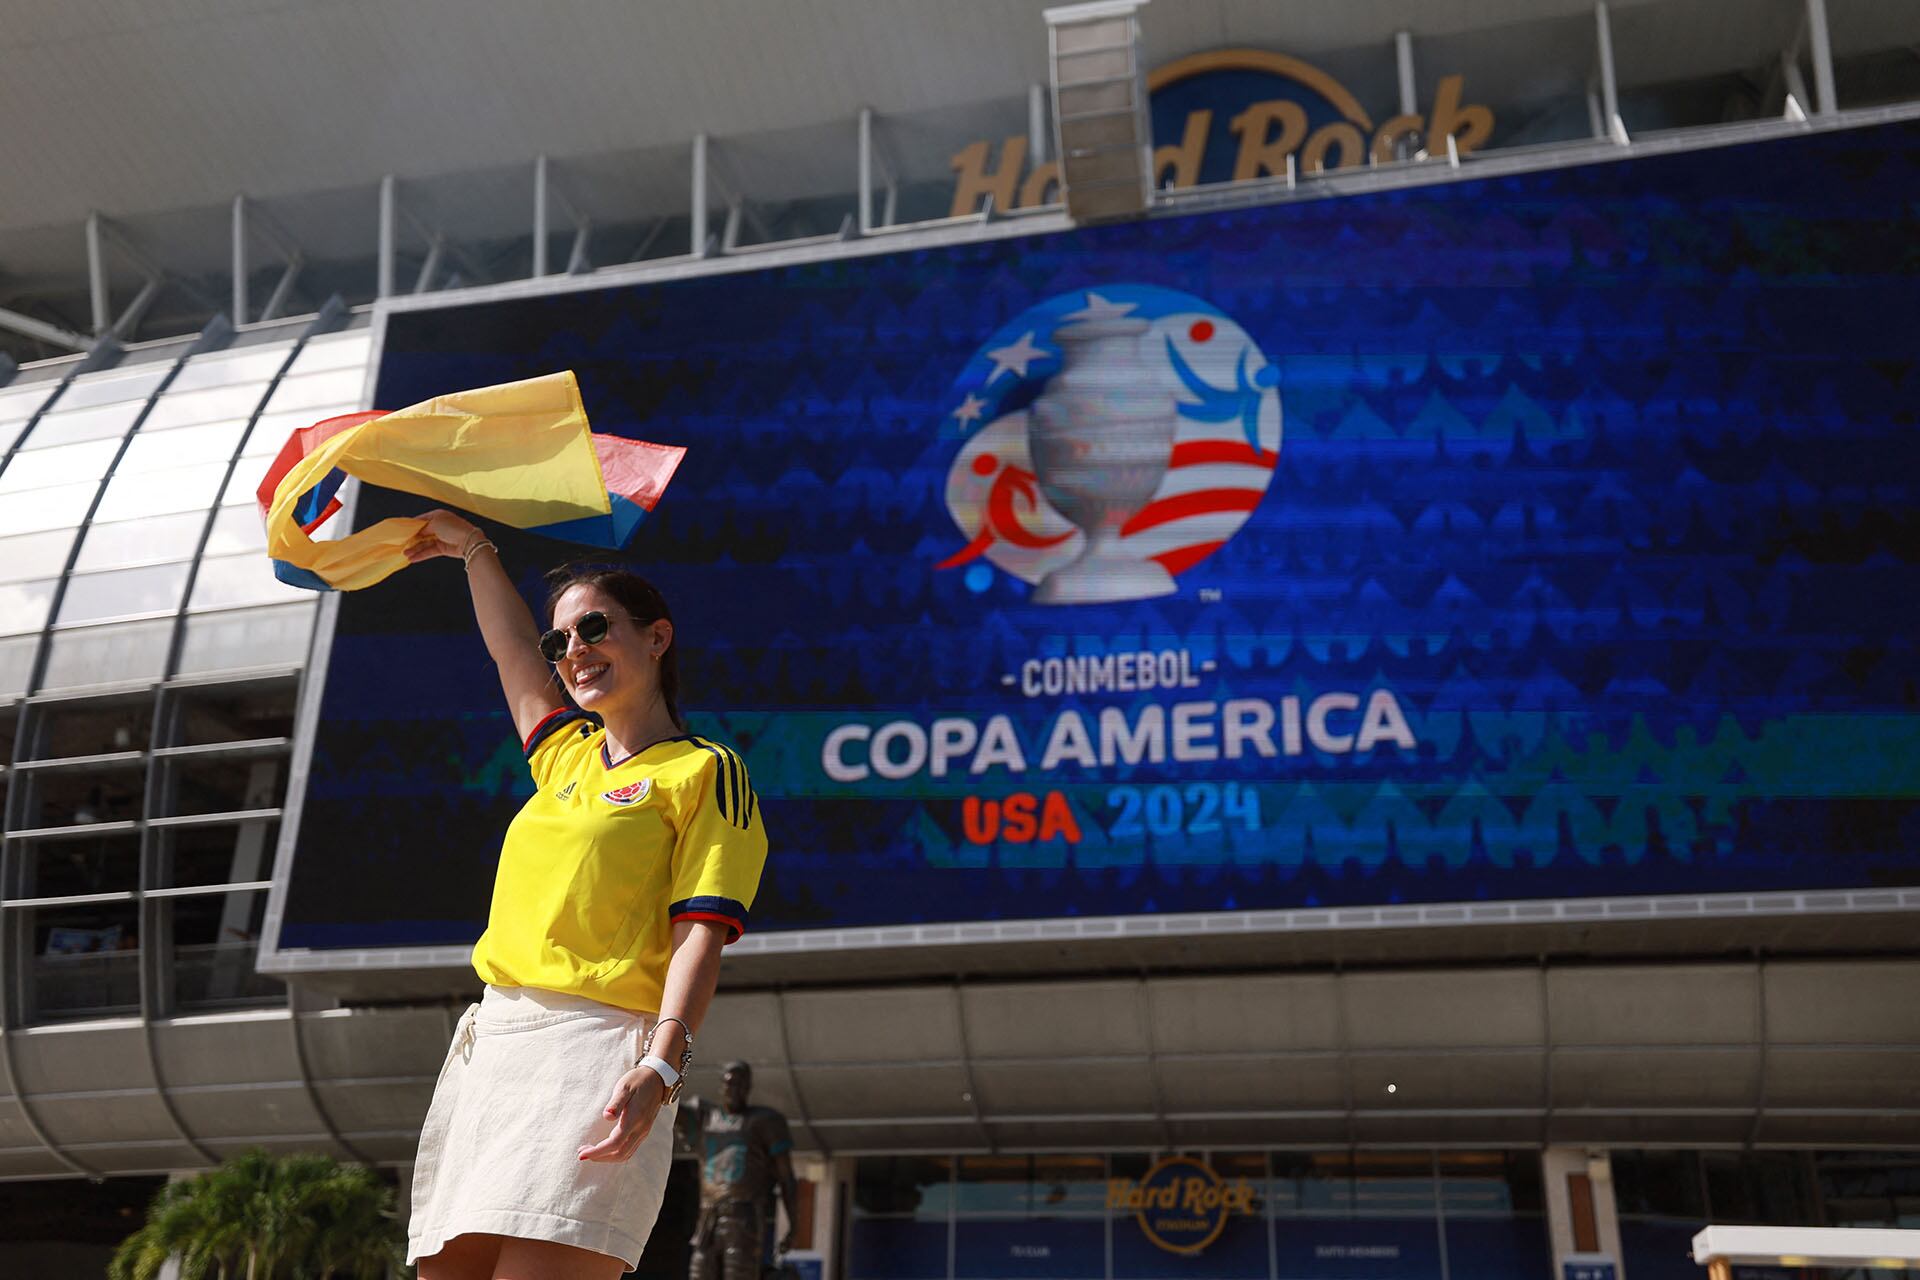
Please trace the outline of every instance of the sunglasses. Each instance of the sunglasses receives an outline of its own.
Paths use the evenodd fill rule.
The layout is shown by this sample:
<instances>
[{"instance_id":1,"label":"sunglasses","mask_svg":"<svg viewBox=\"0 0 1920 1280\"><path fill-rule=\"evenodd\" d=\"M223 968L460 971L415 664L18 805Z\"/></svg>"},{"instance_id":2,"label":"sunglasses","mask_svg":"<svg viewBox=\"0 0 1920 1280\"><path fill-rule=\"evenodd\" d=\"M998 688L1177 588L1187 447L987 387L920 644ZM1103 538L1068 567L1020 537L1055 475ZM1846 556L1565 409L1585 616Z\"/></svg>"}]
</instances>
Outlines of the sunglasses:
<instances>
[{"instance_id":1,"label":"sunglasses","mask_svg":"<svg viewBox=\"0 0 1920 1280\"><path fill-rule=\"evenodd\" d=\"M609 632L611 621L607 614L596 610L583 614L571 628L557 628L546 631L539 637L538 646L543 657L550 663L558 663L566 654L570 646L570 635L576 635L584 645L596 645L605 640Z\"/></svg>"}]
</instances>

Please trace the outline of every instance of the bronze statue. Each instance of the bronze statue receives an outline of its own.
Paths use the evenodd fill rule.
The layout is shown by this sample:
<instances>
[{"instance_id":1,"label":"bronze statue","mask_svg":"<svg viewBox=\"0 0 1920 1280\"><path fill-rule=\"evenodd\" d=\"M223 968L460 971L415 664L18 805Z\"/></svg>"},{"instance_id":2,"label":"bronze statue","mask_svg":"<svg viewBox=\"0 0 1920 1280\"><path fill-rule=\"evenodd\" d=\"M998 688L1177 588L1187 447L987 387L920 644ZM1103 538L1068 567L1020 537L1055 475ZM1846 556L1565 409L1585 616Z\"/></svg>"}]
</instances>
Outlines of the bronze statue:
<instances>
[{"instance_id":1,"label":"bronze statue","mask_svg":"<svg viewBox=\"0 0 1920 1280\"><path fill-rule=\"evenodd\" d=\"M691 1280L761 1280L763 1266L772 1262L767 1247L773 1221L773 1197L777 1192L788 1216L789 1230L778 1243L782 1252L789 1247L797 1209L796 1184L791 1161L792 1142L786 1118L772 1108L748 1105L752 1079L750 1065L736 1060L722 1070L722 1107L700 1103L702 1184L700 1214L692 1245Z\"/></svg>"}]
</instances>

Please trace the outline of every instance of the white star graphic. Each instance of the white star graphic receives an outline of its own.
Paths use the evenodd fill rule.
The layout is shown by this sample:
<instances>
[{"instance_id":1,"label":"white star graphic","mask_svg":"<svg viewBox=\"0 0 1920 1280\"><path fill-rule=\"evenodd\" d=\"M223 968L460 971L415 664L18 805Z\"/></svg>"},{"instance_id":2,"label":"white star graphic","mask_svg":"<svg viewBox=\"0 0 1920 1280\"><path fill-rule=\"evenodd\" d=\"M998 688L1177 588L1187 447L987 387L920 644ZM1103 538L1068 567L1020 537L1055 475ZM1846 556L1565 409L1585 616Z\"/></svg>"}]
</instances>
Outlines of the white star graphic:
<instances>
[{"instance_id":1,"label":"white star graphic","mask_svg":"<svg viewBox=\"0 0 1920 1280\"><path fill-rule=\"evenodd\" d=\"M969 393L953 414L963 428L970 426L981 417L986 406L986 402Z\"/></svg>"},{"instance_id":2,"label":"white star graphic","mask_svg":"<svg viewBox=\"0 0 1920 1280\"><path fill-rule=\"evenodd\" d=\"M987 380L989 385L1004 373L1010 371L1020 378L1028 377L1028 366L1035 360L1051 358L1054 354L1033 345L1035 331L1029 331L1020 337L1014 345L990 350L986 354L996 367Z\"/></svg>"},{"instance_id":3,"label":"white star graphic","mask_svg":"<svg viewBox=\"0 0 1920 1280\"><path fill-rule=\"evenodd\" d=\"M1087 295L1087 306L1082 310L1066 315L1063 319L1067 321L1096 322L1115 319L1129 315L1138 304L1110 301L1096 293L1089 291Z\"/></svg>"}]
</instances>

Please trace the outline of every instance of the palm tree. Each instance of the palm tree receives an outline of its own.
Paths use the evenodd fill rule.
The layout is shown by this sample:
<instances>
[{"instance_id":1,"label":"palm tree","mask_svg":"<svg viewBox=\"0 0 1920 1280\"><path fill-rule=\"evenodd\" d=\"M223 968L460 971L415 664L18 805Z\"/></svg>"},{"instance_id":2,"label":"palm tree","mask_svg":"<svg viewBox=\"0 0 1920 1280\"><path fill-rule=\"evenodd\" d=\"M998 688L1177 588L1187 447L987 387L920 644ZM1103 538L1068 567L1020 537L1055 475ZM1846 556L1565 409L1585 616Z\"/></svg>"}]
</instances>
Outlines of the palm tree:
<instances>
[{"instance_id":1,"label":"palm tree","mask_svg":"<svg viewBox=\"0 0 1920 1280\"><path fill-rule=\"evenodd\" d=\"M169 1257L179 1258L181 1280L345 1280L384 1280L401 1257L393 1193L371 1170L311 1154L275 1158L257 1149L243 1153L207 1173L163 1188L150 1206L145 1224L122 1244L109 1268L110 1280L154 1280Z\"/></svg>"}]
</instances>

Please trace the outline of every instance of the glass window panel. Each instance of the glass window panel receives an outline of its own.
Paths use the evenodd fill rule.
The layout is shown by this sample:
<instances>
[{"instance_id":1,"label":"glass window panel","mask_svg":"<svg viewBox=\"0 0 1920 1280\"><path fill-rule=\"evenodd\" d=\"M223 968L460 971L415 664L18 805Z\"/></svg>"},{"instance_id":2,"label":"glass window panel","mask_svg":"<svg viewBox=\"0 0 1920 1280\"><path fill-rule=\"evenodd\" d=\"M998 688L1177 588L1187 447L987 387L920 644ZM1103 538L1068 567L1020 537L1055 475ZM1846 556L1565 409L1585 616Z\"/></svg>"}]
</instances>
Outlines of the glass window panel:
<instances>
[{"instance_id":1,"label":"glass window panel","mask_svg":"<svg viewBox=\"0 0 1920 1280\"><path fill-rule=\"evenodd\" d=\"M850 1280L947 1280L948 1265L951 1159L943 1156L860 1157L855 1168L847 1270Z\"/></svg>"},{"instance_id":2,"label":"glass window panel","mask_svg":"<svg viewBox=\"0 0 1920 1280\"><path fill-rule=\"evenodd\" d=\"M67 557L71 551L75 532L71 527L0 539L0 581L18 581L40 577L57 576L64 571ZM4 605L0 605L0 616L4 616Z\"/></svg>"},{"instance_id":3,"label":"glass window panel","mask_svg":"<svg viewBox=\"0 0 1920 1280\"><path fill-rule=\"evenodd\" d=\"M151 738L153 706L150 696L63 701L45 708L41 714L41 754L34 758L54 760L105 754L146 748Z\"/></svg>"},{"instance_id":4,"label":"glass window panel","mask_svg":"<svg viewBox=\"0 0 1920 1280\"><path fill-rule=\"evenodd\" d=\"M182 692L178 745L206 745L291 736L298 688L296 680L211 686Z\"/></svg>"},{"instance_id":5,"label":"glass window panel","mask_svg":"<svg viewBox=\"0 0 1920 1280\"><path fill-rule=\"evenodd\" d=\"M0 638L0 697L11 697L25 692L30 670L40 639L38 633L13 637Z\"/></svg>"},{"instance_id":6,"label":"glass window panel","mask_svg":"<svg viewBox=\"0 0 1920 1280\"><path fill-rule=\"evenodd\" d=\"M89 480L97 481L104 476L120 446L120 438L117 432L114 438L44 449L21 451L0 477L0 494L37 490Z\"/></svg>"},{"instance_id":7,"label":"glass window panel","mask_svg":"<svg viewBox=\"0 0 1920 1280\"><path fill-rule=\"evenodd\" d=\"M202 354L189 360L169 387L168 396L211 388L250 386L261 391L285 361L289 343L282 342L270 345Z\"/></svg>"},{"instance_id":8,"label":"glass window panel","mask_svg":"<svg viewBox=\"0 0 1920 1280\"><path fill-rule=\"evenodd\" d=\"M150 422L134 435L116 471L116 478L164 469L213 462L225 462L232 457L245 425L244 418L155 432Z\"/></svg>"},{"instance_id":9,"label":"glass window panel","mask_svg":"<svg viewBox=\"0 0 1920 1280\"><path fill-rule=\"evenodd\" d=\"M204 554L211 556L251 551L262 552L266 545L266 534L263 520L255 506L223 506L216 517L211 535Z\"/></svg>"},{"instance_id":10,"label":"glass window panel","mask_svg":"<svg viewBox=\"0 0 1920 1280\"><path fill-rule=\"evenodd\" d=\"M244 761L220 758L179 757L169 761L169 793L163 805L167 816L228 813L277 807L282 800L285 758L272 755Z\"/></svg>"},{"instance_id":11,"label":"glass window panel","mask_svg":"<svg viewBox=\"0 0 1920 1280\"><path fill-rule=\"evenodd\" d=\"M138 400L108 403L84 408L71 407L70 393L44 415L21 447L21 455L56 448L68 448L80 443L121 438L132 425L144 401Z\"/></svg>"},{"instance_id":12,"label":"glass window panel","mask_svg":"<svg viewBox=\"0 0 1920 1280\"><path fill-rule=\"evenodd\" d=\"M135 832L87 838L66 838L27 841L21 848L24 879L19 897L38 898L129 891L140 887L140 836Z\"/></svg>"},{"instance_id":13,"label":"glass window panel","mask_svg":"<svg viewBox=\"0 0 1920 1280\"><path fill-rule=\"evenodd\" d=\"M270 453L242 457L237 464L221 497L222 507L257 502L257 492L271 464L274 455Z\"/></svg>"},{"instance_id":14,"label":"glass window panel","mask_svg":"<svg viewBox=\"0 0 1920 1280\"><path fill-rule=\"evenodd\" d=\"M81 826L134 820L141 816L145 784L144 766L137 761L124 764L94 767L83 771L32 771L32 776L24 780L23 802L19 805L23 829ZM125 885L106 888L131 888L136 886Z\"/></svg>"},{"instance_id":15,"label":"glass window panel","mask_svg":"<svg viewBox=\"0 0 1920 1280\"><path fill-rule=\"evenodd\" d=\"M969 1280L1029 1277L1083 1277L1094 1280L1106 1274L1106 1158L1095 1156L961 1157L956 1188L955 1275Z\"/></svg>"},{"instance_id":16,"label":"glass window panel","mask_svg":"<svg viewBox=\"0 0 1920 1280\"><path fill-rule=\"evenodd\" d=\"M174 619L167 618L111 624L54 632L44 689L78 688L157 678L162 674Z\"/></svg>"},{"instance_id":17,"label":"glass window panel","mask_svg":"<svg viewBox=\"0 0 1920 1280\"><path fill-rule=\"evenodd\" d=\"M258 974L255 963L267 894L256 891L167 899L164 909L170 918L174 957L176 1007L184 1010L278 1003L285 1000L285 988L279 981Z\"/></svg>"},{"instance_id":18,"label":"glass window panel","mask_svg":"<svg viewBox=\"0 0 1920 1280\"><path fill-rule=\"evenodd\" d=\"M77 573L189 558L193 555L206 520L205 511L195 511L140 520L92 524L87 531L74 568ZM0 559L4 559L5 549L0 545Z\"/></svg>"},{"instance_id":19,"label":"glass window panel","mask_svg":"<svg viewBox=\"0 0 1920 1280\"><path fill-rule=\"evenodd\" d=\"M175 383L154 407L142 425L142 431L174 431L204 424L231 423L237 429L242 428L265 391L265 384L219 387L193 391L181 391Z\"/></svg>"},{"instance_id":20,"label":"glass window panel","mask_svg":"<svg viewBox=\"0 0 1920 1280\"><path fill-rule=\"evenodd\" d=\"M166 376L171 366L171 361L159 361L150 364L83 375L70 384L58 404L56 411L60 412L108 404L145 401Z\"/></svg>"},{"instance_id":21,"label":"glass window panel","mask_svg":"<svg viewBox=\"0 0 1920 1280\"><path fill-rule=\"evenodd\" d=\"M183 562L71 575L57 623L67 625L177 611L189 564Z\"/></svg>"},{"instance_id":22,"label":"glass window panel","mask_svg":"<svg viewBox=\"0 0 1920 1280\"><path fill-rule=\"evenodd\" d=\"M58 578L0 585L0 635L19 634L39 631L46 623L47 613Z\"/></svg>"},{"instance_id":23,"label":"glass window panel","mask_svg":"<svg viewBox=\"0 0 1920 1280\"><path fill-rule=\"evenodd\" d=\"M169 827L160 829L161 882L168 887L212 885L257 881L269 878L279 829L276 819L205 827Z\"/></svg>"},{"instance_id":24,"label":"glass window panel","mask_svg":"<svg viewBox=\"0 0 1920 1280\"><path fill-rule=\"evenodd\" d=\"M320 370L348 368L364 369L371 352L371 332L363 329L316 338L307 344L293 370L292 374L303 374Z\"/></svg>"},{"instance_id":25,"label":"glass window panel","mask_svg":"<svg viewBox=\"0 0 1920 1280\"><path fill-rule=\"evenodd\" d=\"M45 382L11 390L0 390L0 451L11 448L27 424L56 387L57 383Z\"/></svg>"},{"instance_id":26,"label":"glass window panel","mask_svg":"<svg viewBox=\"0 0 1920 1280\"><path fill-rule=\"evenodd\" d=\"M227 462L215 462L146 473L141 475L123 474L123 483L113 484L105 495L95 518L99 520L133 519L190 510L205 510L213 504L227 471Z\"/></svg>"},{"instance_id":27,"label":"glass window panel","mask_svg":"<svg viewBox=\"0 0 1920 1280\"><path fill-rule=\"evenodd\" d=\"M55 487L0 495L0 536L77 526L85 516L88 508L99 491L98 479Z\"/></svg>"},{"instance_id":28,"label":"glass window panel","mask_svg":"<svg viewBox=\"0 0 1920 1280\"><path fill-rule=\"evenodd\" d=\"M198 611L297 600L313 594L307 590L288 586L274 577L271 559L263 554L255 552L241 555L202 559L189 608Z\"/></svg>"},{"instance_id":29,"label":"glass window panel","mask_svg":"<svg viewBox=\"0 0 1920 1280\"><path fill-rule=\"evenodd\" d=\"M307 409L295 409L282 412L265 412L257 419L242 451L243 457L271 456L277 454L293 431L310 426L327 415Z\"/></svg>"},{"instance_id":30,"label":"glass window panel","mask_svg":"<svg viewBox=\"0 0 1920 1280\"><path fill-rule=\"evenodd\" d=\"M359 404L364 388L365 370L358 366L307 374L295 371L281 381L268 404L269 411L277 413L299 409L347 412ZM330 416L324 412L316 412L315 417Z\"/></svg>"},{"instance_id":31,"label":"glass window panel","mask_svg":"<svg viewBox=\"0 0 1920 1280\"><path fill-rule=\"evenodd\" d=\"M77 1017L138 1013L139 1003L139 939L137 907L130 901L31 910L25 931L31 951L30 976L33 1020L46 1021Z\"/></svg>"},{"instance_id":32,"label":"glass window panel","mask_svg":"<svg viewBox=\"0 0 1920 1280\"><path fill-rule=\"evenodd\" d=\"M317 600L309 599L286 605L206 614L189 618L180 668L182 674L301 665L306 660Z\"/></svg>"}]
</instances>

